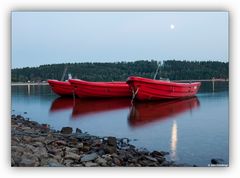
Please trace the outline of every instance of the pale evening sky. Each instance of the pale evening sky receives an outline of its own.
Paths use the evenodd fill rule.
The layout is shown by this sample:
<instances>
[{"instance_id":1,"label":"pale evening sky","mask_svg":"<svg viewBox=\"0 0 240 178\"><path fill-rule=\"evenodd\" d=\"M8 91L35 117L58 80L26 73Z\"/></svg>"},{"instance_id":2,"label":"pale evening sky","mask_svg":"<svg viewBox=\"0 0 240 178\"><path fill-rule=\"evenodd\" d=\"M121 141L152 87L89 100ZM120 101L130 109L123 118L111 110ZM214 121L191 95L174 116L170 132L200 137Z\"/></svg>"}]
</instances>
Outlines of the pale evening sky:
<instances>
[{"instance_id":1,"label":"pale evening sky","mask_svg":"<svg viewBox=\"0 0 240 178\"><path fill-rule=\"evenodd\" d=\"M228 62L228 12L223 11L219 12L119 12L27 12L13 11L12 16L12 68L38 66L43 64L62 63L85 62L109 62L124 61L147 60L170 60L174 59L179 60L197 60L201 61L210 60Z\"/></svg>"}]
</instances>

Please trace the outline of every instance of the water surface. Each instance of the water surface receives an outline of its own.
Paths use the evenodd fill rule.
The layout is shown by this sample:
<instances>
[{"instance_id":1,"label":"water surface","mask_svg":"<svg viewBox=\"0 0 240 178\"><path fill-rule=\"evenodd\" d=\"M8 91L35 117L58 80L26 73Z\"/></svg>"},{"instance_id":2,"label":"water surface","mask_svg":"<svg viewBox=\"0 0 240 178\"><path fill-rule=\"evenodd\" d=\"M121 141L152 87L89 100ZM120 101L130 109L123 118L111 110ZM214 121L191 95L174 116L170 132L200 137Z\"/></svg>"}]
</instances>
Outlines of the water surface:
<instances>
[{"instance_id":1,"label":"water surface","mask_svg":"<svg viewBox=\"0 0 240 178\"><path fill-rule=\"evenodd\" d=\"M102 136L115 136L121 138L126 137L132 139L131 143L140 148L145 148L149 150L162 150L170 152L169 159L173 160L179 163L184 163L195 164L199 166L208 166L212 158L222 158L228 165L228 86L223 83L215 84L215 90L213 93L211 83L204 83L197 97L187 99L162 102L136 102L132 105L130 99L125 98L117 99L98 99L98 100L63 98L59 97L53 93L48 86L12 86L12 104L13 114L21 114L41 123L48 123L55 129L60 129L64 126L70 126L74 129L79 128L91 134Z\"/></svg>"}]
</instances>

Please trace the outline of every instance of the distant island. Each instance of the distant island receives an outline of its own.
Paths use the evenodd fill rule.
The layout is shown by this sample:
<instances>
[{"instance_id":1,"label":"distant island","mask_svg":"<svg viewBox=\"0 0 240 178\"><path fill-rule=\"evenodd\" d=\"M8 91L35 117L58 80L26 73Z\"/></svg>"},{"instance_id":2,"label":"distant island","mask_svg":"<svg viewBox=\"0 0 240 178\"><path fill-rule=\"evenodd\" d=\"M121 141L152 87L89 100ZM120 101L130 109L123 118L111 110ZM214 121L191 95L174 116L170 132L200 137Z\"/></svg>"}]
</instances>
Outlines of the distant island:
<instances>
[{"instance_id":1,"label":"distant island","mask_svg":"<svg viewBox=\"0 0 240 178\"><path fill-rule=\"evenodd\" d=\"M28 67L13 69L11 71L11 78L12 82L40 82L45 81L48 79L54 79L61 80L63 75L64 71L71 74L73 78L78 78L83 80L92 81L125 81L128 77L133 75L142 77L153 78L156 72L158 65L158 61L154 60L149 61L145 60L129 62L115 62L111 63L107 62L103 63L98 62L90 63L92 62L78 63L71 63L53 64L41 65L38 67ZM167 78L171 80L187 80L208 79L217 78L228 79L229 75L229 62L207 61L186 61L169 60L161 62L159 69L156 79L163 78ZM65 75L64 80L67 79L67 75Z\"/></svg>"}]
</instances>

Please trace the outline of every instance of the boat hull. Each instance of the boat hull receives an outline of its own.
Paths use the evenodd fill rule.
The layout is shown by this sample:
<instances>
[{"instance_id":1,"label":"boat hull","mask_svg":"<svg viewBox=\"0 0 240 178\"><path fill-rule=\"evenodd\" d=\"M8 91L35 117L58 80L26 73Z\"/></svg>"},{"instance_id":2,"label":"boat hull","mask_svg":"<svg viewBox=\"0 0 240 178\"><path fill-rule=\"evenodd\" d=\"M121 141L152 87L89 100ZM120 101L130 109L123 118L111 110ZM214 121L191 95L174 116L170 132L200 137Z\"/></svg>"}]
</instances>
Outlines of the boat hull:
<instances>
[{"instance_id":1,"label":"boat hull","mask_svg":"<svg viewBox=\"0 0 240 178\"><path fill-rule=\"evenodd\" d=\"M69 82L60 81L56 80L48 80L48 82L51 87L52 91L58 95L63 96L72 96L73 94L73 88Z\"/></svg>"},{"instance_id":2,"label":"boat hull","mask_svg":"<svg viewBox=\"0 0 240 178\"><path fill-rule=\"evenodd\" d=\"M136 95L135 97L139 100L158 100L177 99L191 97L196 95L201 84L200 82L190 83L179 83L166 81L147 79L148 78L135 77L133 76L128 78L127 82Z\"/></svg>"},{"instance_id":3,"label":"boat hull","mask_svg":"<svg viewBox=\"0 0 240 178\"><path fill-rule=\"evenodd\" d=\"M85 97L102 98L121 97L131 97L132 94L130 86L125 82L90 82L81 80L73 79L69 80L69 81L73 87L74 91L75 94L79 97Z\"/></svg>"}]
</instances>

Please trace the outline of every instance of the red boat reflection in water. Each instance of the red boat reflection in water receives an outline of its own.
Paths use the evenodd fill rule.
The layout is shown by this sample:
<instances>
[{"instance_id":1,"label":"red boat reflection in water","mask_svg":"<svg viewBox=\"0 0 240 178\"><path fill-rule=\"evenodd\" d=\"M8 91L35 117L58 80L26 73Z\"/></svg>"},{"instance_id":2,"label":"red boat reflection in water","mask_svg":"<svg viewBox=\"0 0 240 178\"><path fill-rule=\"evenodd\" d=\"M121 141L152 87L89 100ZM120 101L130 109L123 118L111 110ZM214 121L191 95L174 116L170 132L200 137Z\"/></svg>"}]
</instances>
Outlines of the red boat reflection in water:
<instances>
[{"instance_id":1,"label":"red boat reflection in water","mask_svg":"<svg viewBox=\"0 0 240 178\"><path fill-rule=\"evenodd\" d=\"M50 110L50 112L54 112L67 110L68 109L72 109L74 105L74 99L69 97L60 97L56 99L52 102L52 104Z\"/></svg>"},{"instance_id":2,"label":"red boat reflection in water","mask_svg":"<svg viewBox=\"0 0 240 178\"><path fill-rule=\"evenodd\" d=\"M119 109L130 108L131 104L131 99L127 98L122 98L96 99L84 99L80 98L82 99L77 99L73 108L72 117L73 118L77 119L84 115L102 112L115 110Z\"/></svg>"},{"instance_id":3,"label":"red boat reflection in water","mask_svg":"<svg viewBox=\"0 0 240 178\"><path fill-rule=\"evenodd\" d=\"M195 108L199 107L200 103L197 97L192 97L192 98L176 100L165 101L159 101L139 102L135 102L131 109L128 119L130 126L135 127L141 126L152 122L166 119L170 117L172 117L190 110L190 111L194 108Z\"/></svg>"}]
</instances>

